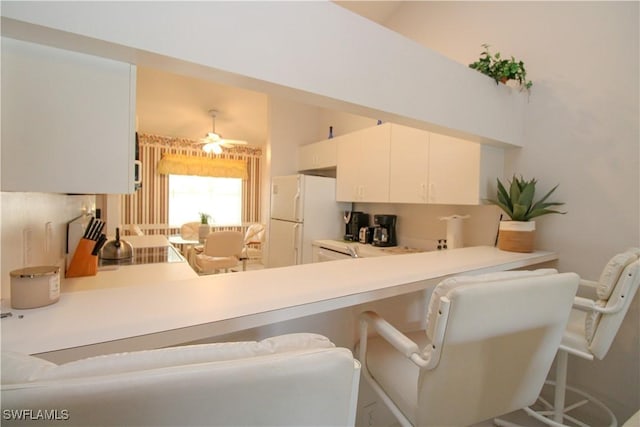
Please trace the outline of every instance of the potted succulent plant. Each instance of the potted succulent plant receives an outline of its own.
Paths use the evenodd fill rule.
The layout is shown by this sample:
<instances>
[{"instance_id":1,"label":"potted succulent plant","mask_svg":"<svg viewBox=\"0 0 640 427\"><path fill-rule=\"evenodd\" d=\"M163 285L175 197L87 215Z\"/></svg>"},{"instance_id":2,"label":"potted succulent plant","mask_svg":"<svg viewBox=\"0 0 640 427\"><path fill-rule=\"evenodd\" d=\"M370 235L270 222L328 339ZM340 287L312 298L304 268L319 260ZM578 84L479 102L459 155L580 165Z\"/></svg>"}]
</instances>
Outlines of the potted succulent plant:
<instances>
[{"instance_id":1,"label":"potted succulent plant","mask_svg":"<svg viewBox=\"0 0 640 427\"><path fill-rule=\"evenodd\" d=\"M525 67L523 61L516 61L512 55L509 60L502 58L499 52L492 54L489 50L489 44L482 44L485 50L480 54L480 58L475 62L469 65L469 67L493 78L497 82L505 83L509 80L513 80L517 81L521 89L529 90L532 85L531 81L527 80Z\"/></svg>"},{"instance_id":2,"label":"potted succulent plant","mask_svg":"<svg viewBox=\"0 0 640 427\"><path fill-rule=\"evenodd\" d=\"M209 214L202 212L199 213L200 219L199 234L199 242L203 244L211 229L208 223L208 222L211 217Z\"/></svg>"},{"instance_id":3,"label":"potted succulent plant","mask_svg":"<svg viewBox=\"0 0 640 427\"><path fill-rule=\"evenodd\" d=\"M519 252L532 252L534 248L535 228L535 222L531 219L548 214L566 214L550 207L563 205L563 202L547 202L547 200L556 189L558 184L539 200L534 202L535 188L537 182L535 178L528 181L523 178L514 175L509 185L509 192L498 178L497 180L497 199L488 201L497 205L509 216L510 220L500 222L498 237L498 248L503 250Z\"/></svg>"}]
</instances>

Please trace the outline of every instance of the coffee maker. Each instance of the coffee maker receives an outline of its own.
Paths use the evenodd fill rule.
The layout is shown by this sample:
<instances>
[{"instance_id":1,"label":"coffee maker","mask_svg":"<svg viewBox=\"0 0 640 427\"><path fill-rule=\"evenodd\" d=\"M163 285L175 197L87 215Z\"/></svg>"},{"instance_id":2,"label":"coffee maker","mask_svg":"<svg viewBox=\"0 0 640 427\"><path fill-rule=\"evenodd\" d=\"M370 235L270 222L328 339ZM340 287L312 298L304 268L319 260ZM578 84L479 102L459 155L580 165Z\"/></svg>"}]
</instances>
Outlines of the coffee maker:
<instances>
[{"instance_id":1,"label":"coffee maker","mask_svg":"<svg viewBox=\"0 0 640 427\"><path fill-rule=\"evenodd\" d=\"M349 241L359 241L359 231L361 227L369 227L369 214L364 213L359 211L345 211L344 220L345 218L346 228L344 238L344 240Z\"/></svg>"},{"instance_id":2,"label":"coffee maker","mask_svg":"<svg viewBox=\"0 0 640 427\"><path fill-rule=\"evenodd\" d=\"M380 214L376 214L374 217L374 231L372 244L375 246L387 247L397 245L396 232L396 225L397 217L396 215Z\"/></svg>"}]
</instances>

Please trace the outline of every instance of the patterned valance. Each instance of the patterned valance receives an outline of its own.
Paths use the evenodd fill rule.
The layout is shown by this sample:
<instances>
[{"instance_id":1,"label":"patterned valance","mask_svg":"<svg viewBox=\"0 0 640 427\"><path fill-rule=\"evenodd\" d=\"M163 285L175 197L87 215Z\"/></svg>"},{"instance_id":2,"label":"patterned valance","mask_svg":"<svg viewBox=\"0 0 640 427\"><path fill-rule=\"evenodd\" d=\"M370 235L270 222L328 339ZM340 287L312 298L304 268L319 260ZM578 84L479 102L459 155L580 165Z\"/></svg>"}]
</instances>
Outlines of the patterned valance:
<instances>
[{"instance_id":1,"label":"patterned valance","mask_svg":"<svg viewBox=\"0 0 640 427\"><path fill-rule=\"evenodd\" d=\"M248 179L247 166L247 162L244 160L222 159L218 158L200 157L176 154L164 154L158 164L158 173L167 175L171 174L233 178L240 178L244 180Z\"/></svg>"}]
</instances>

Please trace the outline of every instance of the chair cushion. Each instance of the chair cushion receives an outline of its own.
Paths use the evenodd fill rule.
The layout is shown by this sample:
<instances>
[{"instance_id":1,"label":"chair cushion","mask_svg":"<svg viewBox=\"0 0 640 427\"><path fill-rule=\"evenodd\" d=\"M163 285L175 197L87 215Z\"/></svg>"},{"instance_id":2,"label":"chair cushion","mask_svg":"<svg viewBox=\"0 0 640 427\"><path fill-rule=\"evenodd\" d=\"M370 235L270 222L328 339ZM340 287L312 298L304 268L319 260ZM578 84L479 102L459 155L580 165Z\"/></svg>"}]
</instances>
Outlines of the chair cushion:
<instances>
[{"instance_id":1,"label":"chair cushion","mask_svg":"<svg viewBox=\"0 0 640 427\"><path fill-rule=\"evenodd\" d=\"M433 341L434 337L436 321L438 314L438 308L441 297L447 296L450 291L461 285L465 285L500 280L508 280L518 278L532 277L553 274L557 274L557 269L546 268L545 269L495 272L472 276L457 276L446 279L436 286L431 295L428 307L426 319L426 333L429 341Z\"/></svg>"},{"instance_id":2,"label":"chair cushion","mask_svg":"<svg viewBox=\"0 0 640 427\"><path fill-rule=\"evenodd\" d=\"M206 255L217 257L226 257L235 255L239 256L244 245L242 232L236 231L218 231L209 234L206 239L203 251Z\"/></svg>"},{"instance_id":3,"label":"chair cushion","mask_svg":"<svg viewBox=\"0 0 640 427\"><path fill-rule=\"evenodd\" d=\"M299 333L278 336L255 342L230 342L183 346L126 353L119 353L93 357L58 365L31 356L19 355L23 357L2 354L2 381L5 385L5 372L15 369L5 369L5 358L13 366L21 367L18 372L6 380L13 383L27 381L74 378L109 375L136 371L162 368L172 366L243 359L286 352L335 347L333 343L324 336L308 333Z\"/></svg>"},{"instance_id":4,"label":"chair cushion","mask_svg":"<svg viewBox=\"0 0 640 427\"><path fill-rule=\"evenodd\" d=\"M1 384L14 384L26 382L36 379L46 371L56 367L58 365L45 360L20 353L3 351L1 357L0 365L1 367Z\"/></svg>"},{"instance_id":5,"label":"chair cushion","mask_svg":"<svg viewBox=\"0 0 640 427\"><path fill-rule=\"evenodd\" d=\"M591 353L589 349L589 344L586 339L586 333L585 329L586 323L585 318L588 313L574 309L571 310L569 320L564 334L562 340L561 345L568 347L583 354L588 358Z\"/></svg>"},{"instance_id":6,"label":"chair cushion","mask_svg":"<svg viewBox=\"0 0 640 427\"><path fill-rule=\"evenodd\" d=\"M592 341L596 330L602 315L601 313L595 311L591 311L588 313L586 313L584 325L585 338L589 345ZM603 300L597 300L594 304L598 307L606 307L607 302Z\"/></svg>"},{"instance_id":7,"label":"chair cushion","mask_svg":"<svg viewBox=\"0 0 640 427\"><path fill-rule=\"evenodd\" d=\"M633 252L628 251L616 255L609 261L603 270L599 279L599 284L596 291L599 299L606 301L608 300L620 276L625 268L634 261L638 259L638 255Z\"/></svg>"},{"instance_id":8,"label":"chair cushion","mask_svg":"<svg viewBox=\"0 0 640 427\"><path fill-rule=\"evenodd\" d=\"M261 224L253 224L249 226L246 232L244 239L245 244L252 243L261 243L263 240L265 232L265 228L264 224Z\"/></svg>"},{"instance_id":9,"label":"chair cushion","mask_svg":"<svg viewBox=\"0 0 640 427\"><path fill-rule=\"evenodd\" d=\"M200 267L202 271L207 272L219 269L223 269L235 267L239 263L239 259L235 257L216 257L200 254L196 256L196 264Z\"/></svg>"},{"instance_id":10,"label":"chair cushion","mask_svg":"<svg viewBox=\"0 0 640 427\"><path fill-rule=\"evenodd\" d=\"M183 239L188 240L198 240L199 236L199 232L200 222L189 222L191 223L186 223L181 226L180 234Z\"/></svg>"}]
</instances>

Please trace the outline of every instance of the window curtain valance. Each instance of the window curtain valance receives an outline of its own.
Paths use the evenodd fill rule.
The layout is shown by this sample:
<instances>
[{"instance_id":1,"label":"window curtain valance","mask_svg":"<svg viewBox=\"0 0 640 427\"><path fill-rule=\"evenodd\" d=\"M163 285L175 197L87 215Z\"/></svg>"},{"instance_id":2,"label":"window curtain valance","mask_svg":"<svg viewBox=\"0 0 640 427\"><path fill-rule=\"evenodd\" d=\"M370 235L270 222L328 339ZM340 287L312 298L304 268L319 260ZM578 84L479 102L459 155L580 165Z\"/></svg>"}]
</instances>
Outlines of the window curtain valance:
<instances>
[{"instance_id":1,"label":"window curtain valance","mask_svg":"<svg viewBox=\"0 0 640 427\"><path fill-rule=\"evenodd\" d=\"M201 157L177 154L164 154L158 164L158 173L167 175L171 174L233 178L240 178L244 180L248 179L247 166L247 162L243 160L226 159Z\"/></svg>"},{"instance_id":2,"label":"window curtain valance","mask_svg":"<svg viewBox=\"0 0 640 427\"><path fill-rule=\"evenodd\" d=\"M215 158L223 160L236 160L246 164L248 179L242 181L242 221L247 223L261 222L262 156L262 148L248 145L230 147L223 147L223 154L214 156L204 154L199 141L181 138L169 137L139 133L139 156L143 164L142 171L142 188L134 193L122 195L121 224L137 224L143 227L149 226L168 225L168 204L169 196L168 175L160 174L157 169L163 156L170 155L179 155L206 158ZM154 229L145 228L145 232L152 234L163 234L167 235L178 231L167 229Z\"/></svg>"}]
</instances>

